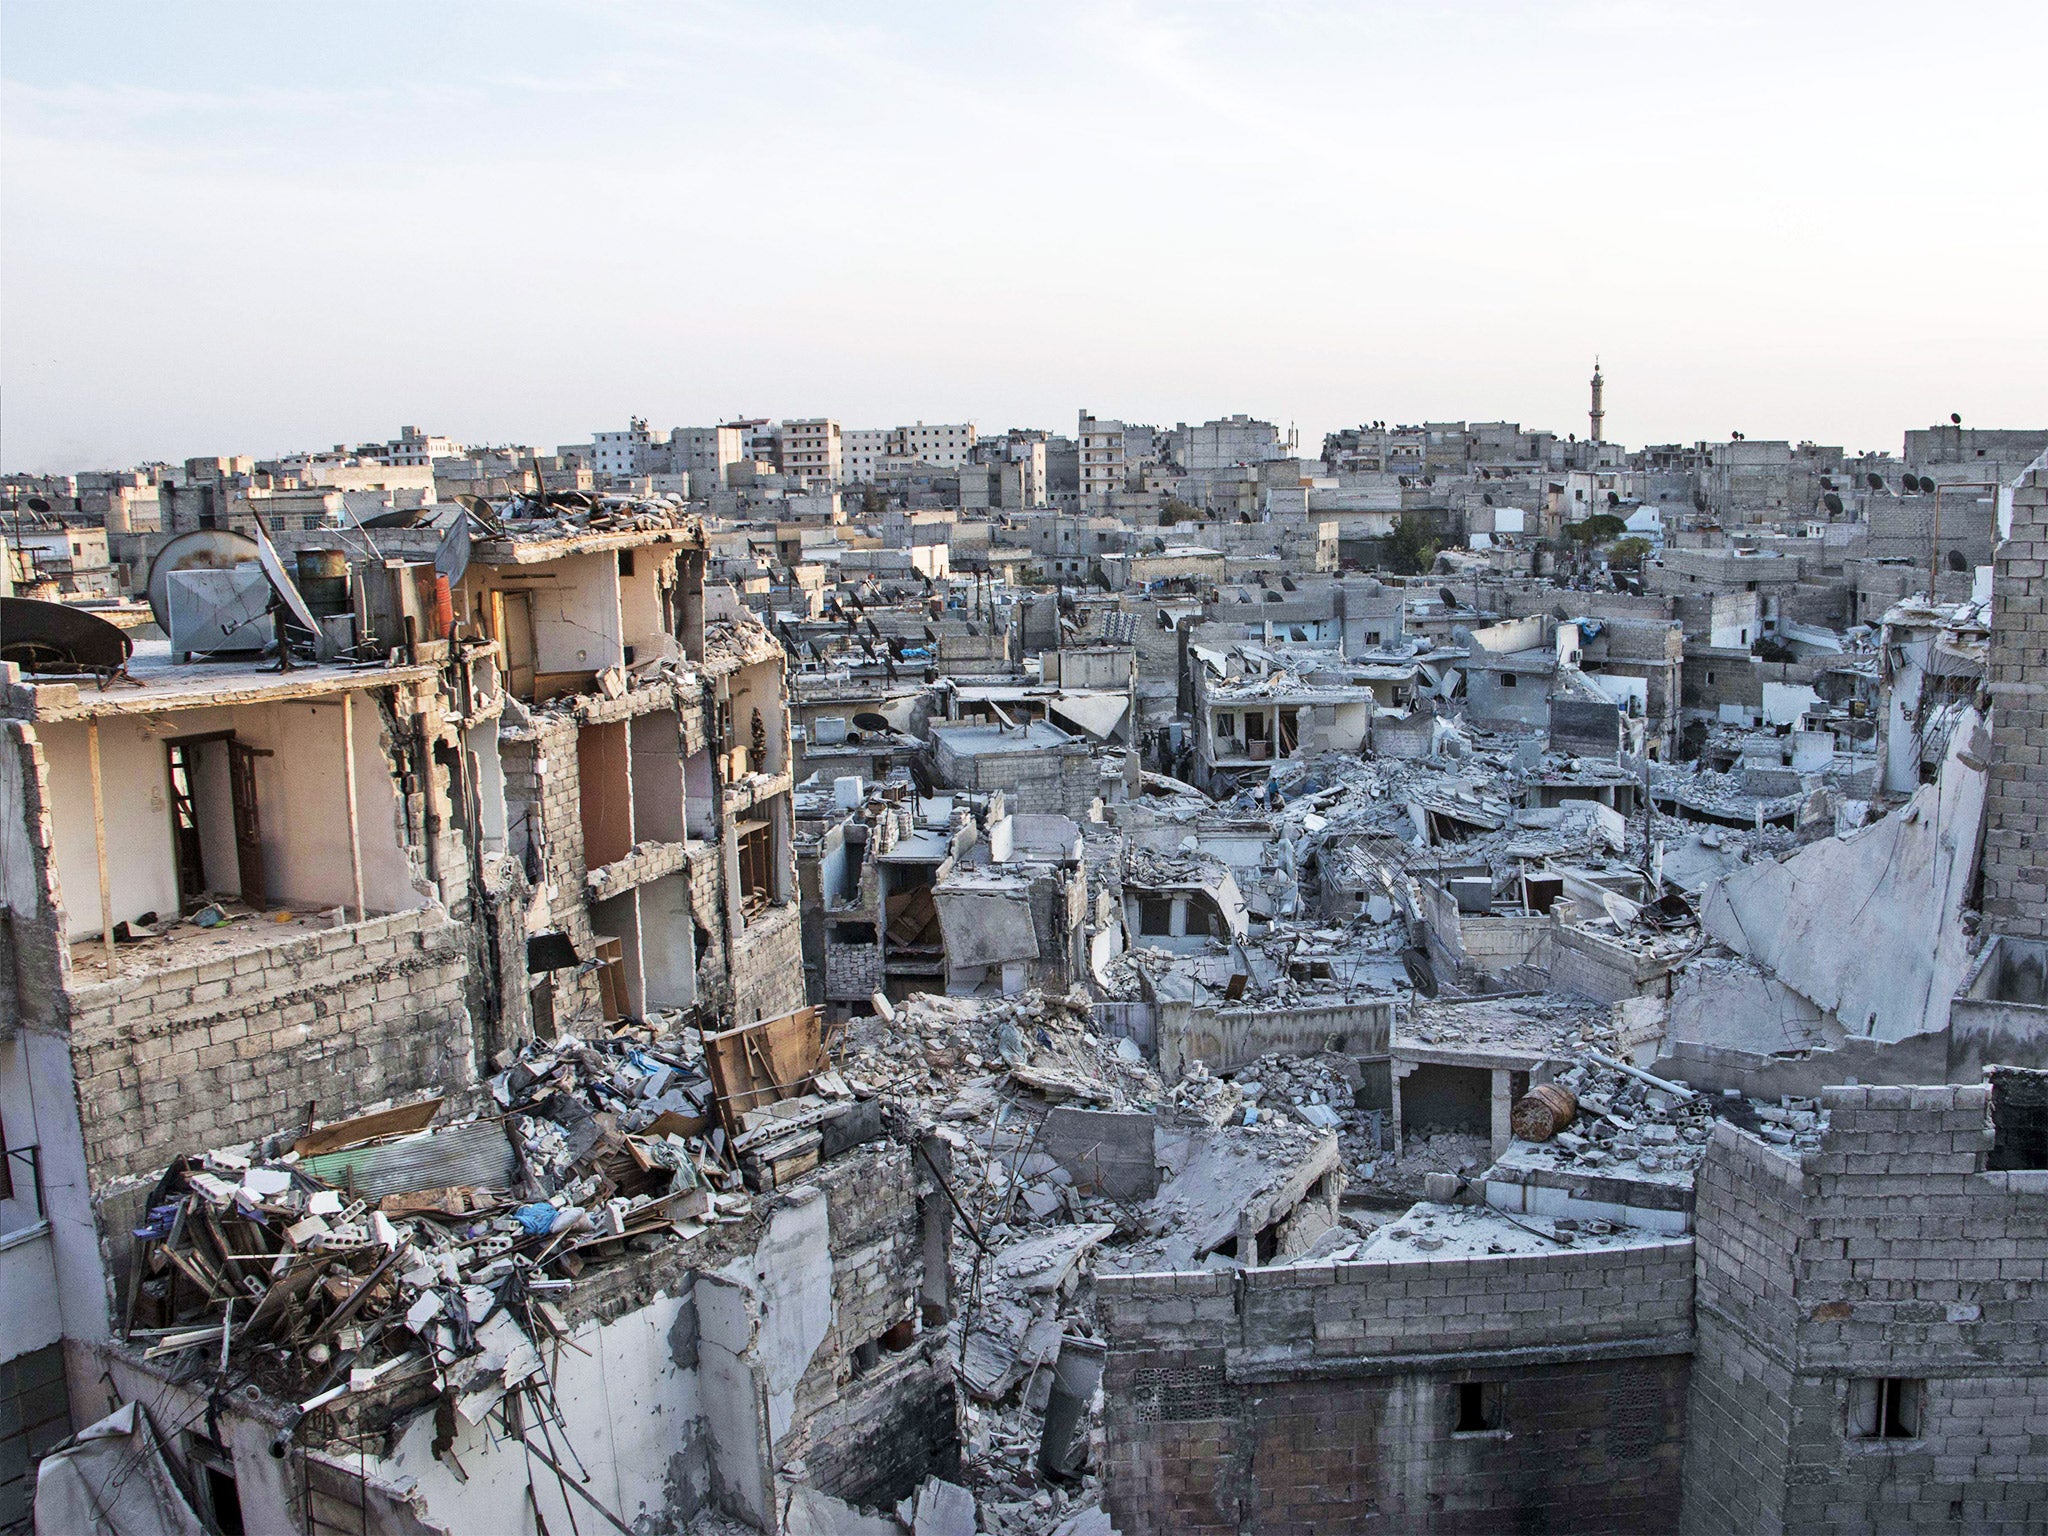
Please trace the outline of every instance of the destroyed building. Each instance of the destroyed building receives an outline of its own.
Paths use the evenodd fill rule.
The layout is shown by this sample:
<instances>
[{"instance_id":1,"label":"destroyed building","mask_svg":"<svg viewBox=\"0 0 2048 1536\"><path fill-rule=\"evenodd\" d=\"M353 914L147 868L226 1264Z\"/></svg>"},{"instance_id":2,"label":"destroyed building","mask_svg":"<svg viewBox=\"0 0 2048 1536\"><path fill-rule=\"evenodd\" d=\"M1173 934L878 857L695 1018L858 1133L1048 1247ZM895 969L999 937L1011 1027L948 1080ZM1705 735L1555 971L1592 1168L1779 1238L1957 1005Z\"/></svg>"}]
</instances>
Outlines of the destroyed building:
<instances>
[{"instance_id":1,"label":"destroyed building","mask_svg":"<svg viewBox=\"0 0 2048 1536\"><path fill-rule=\"evenodd\" d=\"M1293 459L1185 470L1118 423L1125 465L1088 517L972 505L928 464L875 467L875 499L800 494L767 458L692 502L633 483L394 509L392 524L267 527L255 486L215 472L236 528L199 527L201 497L175 490L157 614L24 651L1 673L0 1300L23 1323L0 1353L0 1522L134 1496L214 1529L590 1531L1125 1536L1151 1531L2037 1529L2048 1517L2035 1294L2048 1263L2037 619L2047 468L1956 487L1963 572L1910 559L1924 489L1851 491L1829 511L1840 450L1653 450L1440 423L1346 434L1326 475ZM1341 570L1412 511L1448 540L1486 525L1446 579ZM1659 535L1640 576L1536 539L1610 490L1618 522Z\"/></svg>"}]
</instances>

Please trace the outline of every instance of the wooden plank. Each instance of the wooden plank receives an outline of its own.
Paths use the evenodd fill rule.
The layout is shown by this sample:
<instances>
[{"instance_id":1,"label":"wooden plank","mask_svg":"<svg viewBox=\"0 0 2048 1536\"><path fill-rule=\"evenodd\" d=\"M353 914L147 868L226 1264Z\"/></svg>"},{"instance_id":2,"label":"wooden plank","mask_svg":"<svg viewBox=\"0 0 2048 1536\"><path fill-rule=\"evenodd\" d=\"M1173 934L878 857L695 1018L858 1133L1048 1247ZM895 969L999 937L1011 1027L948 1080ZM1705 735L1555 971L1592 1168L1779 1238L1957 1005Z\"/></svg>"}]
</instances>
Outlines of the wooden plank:
<instances>
[{"instance_id":1,"label":"wooden plank","mask_svg":"<svg viewBox=\"0 0 2048 1536\"><path fill-rule=\"evenodd\" d=\"M315 1128L296 1142L293 1150L302 1157L320 1155L383 1137L414 1132L427 1128L443 1103L443 1098L437 1097L414 1104L369 1114Z\"/></svg>"}]
</instances>

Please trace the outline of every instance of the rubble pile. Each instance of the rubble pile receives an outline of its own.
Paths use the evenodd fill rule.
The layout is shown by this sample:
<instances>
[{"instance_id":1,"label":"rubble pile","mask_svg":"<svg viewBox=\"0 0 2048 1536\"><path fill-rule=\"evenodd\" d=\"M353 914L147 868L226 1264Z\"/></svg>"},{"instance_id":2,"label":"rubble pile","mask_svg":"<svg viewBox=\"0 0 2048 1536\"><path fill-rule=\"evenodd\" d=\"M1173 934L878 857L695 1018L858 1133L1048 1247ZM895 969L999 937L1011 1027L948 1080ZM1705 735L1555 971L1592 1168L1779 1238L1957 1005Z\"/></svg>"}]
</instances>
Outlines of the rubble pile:
<instances>
[{"instance_id":1,"label":"rubble pile","mask_svg":"<svg viewBox=\"0 0 2048 1536\"><path fill-rule=\"evenodd\" d=\"M234 1365L310 1413L353 1394L401 1389L423 1402L445 1397L465 1421L478 1424L510 1390L546 1390L539 1346L570 1332L551 1296L570 1289L587 1267L743 1219L752 1206L692 1039L661 1040L643 1025L606 1040L533 1043L487 1084L497 1115L433 1125L440 1099L174 1161L146 1201L128 1288L126 1331L148 1358L191 1355L191 1368Z\"/></svg>"},{"instance_id":2,"label":"rubble pile","mask_svg":"<svg viewBox=\"0 0 2048 1536\"><path fill-rule=\"evenodd\" d=\"M1105 1038L1079 993L1062 998L1030 992L1002 1001L919 995L846 1025L837 1071L850 1091L883 1098L909 1119L928 1126L947 1147L946 1192L957 1211L953 1293L960 1299L949 1345L962 1388L967 1473L985 1532L1042 1533L1090 1517L1100 1491L1100 1427L1094 1386L1103 1347L1092 1318L1092 1275L1099 1268L1130 1272L1192 1265L1199 1260L1188 1235L1219 1198L1230 1220L1237 1205L1274 1186L1333 1131L1313 1109L1248 1115L1241 1088L1198 1065L1169 1090L1132 1042ZM1345 1077L1331 1062L1312 1061L1294 1071L1304 1105L1341 1103ZM1136 1150L1117 1166L1060 1115L1098 1114ZM1074 1428L1064 1435L1058 1397L1078 1378L1088 1389L1065 1408ZM1223 1187L1206 1169L1227 1168L1236 1181ZM1291 1067L1275 1057L1271 1079L1279 1083Z\"/></svg>"},{"instance_id":3,"label":"rubble pile","mask_svg":"<svg viewBox=\"0 0 2048 1536\"><path fill-rule=\"evenodd\" d=\"M1774 1142L1804 1150L1818 1149L1826 1120L1817 1100L1786 1097L1773 1104L1747 1099L1732 1090L1718 1097L1702 1094L1681 1083L1664 1081L1593 1051L1552 1079L1576 1100L1576 1115L1568 1126L1533 1144L1536 1153L1548 1153L1560 1168L1690 1182L1706 1150L1715 1119L1725 1118Z\"/></svg>"}]
</instances>

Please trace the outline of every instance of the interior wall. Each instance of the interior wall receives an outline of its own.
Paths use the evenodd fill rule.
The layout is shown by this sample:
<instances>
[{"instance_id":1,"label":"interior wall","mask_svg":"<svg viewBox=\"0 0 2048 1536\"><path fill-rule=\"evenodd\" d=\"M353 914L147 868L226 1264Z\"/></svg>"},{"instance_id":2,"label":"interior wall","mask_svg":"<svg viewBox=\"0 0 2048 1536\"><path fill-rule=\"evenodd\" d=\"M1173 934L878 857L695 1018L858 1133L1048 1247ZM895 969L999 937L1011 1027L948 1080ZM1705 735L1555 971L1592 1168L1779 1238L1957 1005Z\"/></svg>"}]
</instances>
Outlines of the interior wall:
<instances>
[{"instance_id":1,"label":"interior wall","mask_svg":"<svg viewBox=\"0 0 2048 1536\"><path fill-rule=\"evenodd\" d=\"M101 724L100 756L113 922L132 920L149 911L172 916L178 909L176 867L171 832L167 759L161 738L148 732L147 724L165 716L115 718ZM80 721L40 723L35 729L46 751L55 861L70 941L97 936L102 932L87 723Z\"/></svg>"},{"instance_id":2,"label":"interior wall","mask_svg":"<svg viewBox=\"0 0 2048 1536\"><path fill-rule=\"evenodd\" d=\"M257 760L255 775L265 874L270 902L319 907L352 904L354 898L346 795L341 702L336 699L241 705L230 711L238 740L274 754ZM356 791L365 907L374 913L414 910L427 900L413 885L412 865L401 839L399 793L380 743L384 728L381 713L365 698L353 703Z\"/></svg>"},{"instance_id":3,"label":"interior wall","mask_svg":"<svg viewBox=\"0 0 2048 1536\"><path fill-rule=\"evenodd\" d=\"M658 571L673 562L673 552L658 546L630 550L635 574L618 578L623 644L633 647L635 664L679 653L680 645L664 630Z\"/></svg>"},{"instance_id":4,"label":"interior wall","mask_svg":"<svg viewBox=\"0 0 2048 1536\"><path fill-rule=\"evenodd\" d=\"M505 583L532 591L538 671L569 672L597 670L623 663L623 635L616 557L611 551L565 558L550 564L553 579Z\"/></svg>"},{"instance_id":5,"label":"interior wall","mask_svg":"<svg viewBox=\"0 0 2048 1536\"><path fill-rule=\"evenodd\" d=\"M688 876L677 872L640 888L640 952L645 1008L687 1008L696 1001L694 935Z\"/></svg>"},{"instance_id":6,"label":"interior wall","mask_svg":"<svg viewBox=\"0 0 2048 1536\"><path fill-rule=\"evenodd\" d=\"M577 769L586 869L598 869L628 854L635 841L627 725L622 721L582 726L577 734Z\"/></svg>"},{"instance_id":7,"label":"interior wall","mask_svg":"<svg viewBox=\"0 0 2048 1536\"><path fill-rule=\"evenodd\" d=\"M707 748L687 755L683 763L686 804L686 826L689 839L708 841L716 837L716 811L710 750Z\"/></svg>"},{"instance_id":8,"label":"interior wall","mask_svg":"<svg viewBox=\"0 0 2048 1536\"><path fill-rule=\"evenodd\" d=\"M1452 1132L1483 1136L1491 1135L1491 1102L1492 1078L1490 1070L1424 1063L1399 1080L1402 1132L1406 1135Z\"/></svg>"},{"instance_id":9,"label":"interior wall","mask_svg":"<svg viewBox=\"0 0 2048 1536\"><path fill-rule=\"evenodd\" d=\"M637 716L630 723L631 776L635 838L640 841L683 842L686 838L680 728L676 712L665 710Z\"/></svg>"},{"instance_id":10,"label":"interior wall","mask_svg":"<svg viewBox=\"0 0 2048 1536\"><path fill-rule=\"evenodd\" d=\"M641 928L637 891L630 890L593 904L590 910L591 927L597 936L617 939L620 943L626 996L619 1001L623 1011L634 1016L644 1016L645 983L642 966L643 960Z\"/></svg>"},{"instance_id":11,"label":"interior wall","mask_svg":"<svg viewBox=\"0 0 2048 1536\"><path fill-rule=\"evenodd\" d=\"M215 741L195 744L188 748L188 771L194 811L200 834L203 871L208 891L239 896L242 884L235 849L231 782L226 742Z\"/></svg>"},{"instance_id":12,"label":"interior wall","mask_svg":"<svg viewBox=\"0 0 2048 1536\"><path fill-rule=\"evenodd\" d=\"M478 807L479 825L477 829L480 851L486 855L502 853L506 847L508 818L503 767L498 741L498 722L489 720L468 729L465 739L470 774Z\"/></svg>"},{"instance_id":13,"label":"interior wall","mask_svg":"<svg viewBox=\"0 0 2048 1536\"><path fill-rule=\"evenodd\" d=\"M787 731L781 721L784 705L780 687L781 669L775 662L769 661L742 668L735 675L732 688L734 745L748 745L751 765L756 771L772 774L779 773L787 766ZM756 709L761 713L766 737L766 756L762 762L752 762L752 714Z\"/></svg>"}]
</instances>

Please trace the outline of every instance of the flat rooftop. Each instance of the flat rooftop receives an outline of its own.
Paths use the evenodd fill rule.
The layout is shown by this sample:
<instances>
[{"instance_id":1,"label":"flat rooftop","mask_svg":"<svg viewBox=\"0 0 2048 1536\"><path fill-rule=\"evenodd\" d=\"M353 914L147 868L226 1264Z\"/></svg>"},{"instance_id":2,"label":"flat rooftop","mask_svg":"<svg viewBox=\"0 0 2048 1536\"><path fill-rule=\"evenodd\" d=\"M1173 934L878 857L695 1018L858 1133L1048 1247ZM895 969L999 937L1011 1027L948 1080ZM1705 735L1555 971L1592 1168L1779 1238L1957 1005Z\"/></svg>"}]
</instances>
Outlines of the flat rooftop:
<instances>
[{"instance_id":1,"label":"flat rooftop","mask_svg":"<svg viewBox=\"0 0 2048 1536\"><path fill-rule=\"evenodd\" d=\"M0 712L19 718L52 721L126 715L317 696L431 680L441 671L440 664L347 666L333 663L297 664L291 672L279 672L274 660L251 655L246 659L173 663L168 641L137 641L128 666L129 681L114 680L103 690L94 679L31 676L5 693Z\"/></svg>"},{"instance_id":2,"label":"flat rooftop","mask_svg":"<svg viewBox=\"0 0 2048 1536\"><path fill-rule=\"evenodd\" d=\"M1692 1240L1688 1237L1669 1235L1643 1228L1600 1223L1610 1229L1601 1233L1585 1220L1560 1230L1554 1218L1538 1216L1509 1217L1488 1207L1419 1202L1401 1216L1376 1229L1356 1256L1356 1260L1439 1261L1502 1255L1549 1255L1572 1250L1647 1248Z\"/></svg>"},{"instance_id":3,"label":"flat rooftop","mask_svg":"<svg viewBox=\"0 0 2048 1536\"><path fill-rule=\"evenodd\" d=\"M995 724L935 723L930 727L934 738L942 741L948 750L959 756L972 756L1039 751L1073 743L1079 738L1043 722L1032 722L1029 727L1006 728Z\"/></svg>"}]
</instances>

